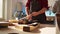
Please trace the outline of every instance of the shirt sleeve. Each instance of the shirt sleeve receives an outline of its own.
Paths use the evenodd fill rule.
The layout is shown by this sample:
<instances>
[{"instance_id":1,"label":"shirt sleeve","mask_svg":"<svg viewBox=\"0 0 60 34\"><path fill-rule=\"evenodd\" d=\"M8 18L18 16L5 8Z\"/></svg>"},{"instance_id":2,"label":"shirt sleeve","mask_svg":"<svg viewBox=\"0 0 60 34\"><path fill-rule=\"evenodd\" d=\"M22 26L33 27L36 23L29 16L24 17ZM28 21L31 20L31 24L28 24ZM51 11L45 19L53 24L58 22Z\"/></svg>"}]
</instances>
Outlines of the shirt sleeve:
<instances>
[{"instance_id":1,"label":"shirt sleeve","mask_svg":"<svg viewBox=\"0 0 60 34\"><path fill-rule=\"evenodd\" d=\"M46 9L50 8L48 6L48 0L42 0L42 5L43 3L42 7L44 8L48 8Z\"/></svg>"},{"instance_id":2,"label":"shirt sleeve","mask_svg":"<svg viewBox=\"0 0 60 34\"><path fill-rule=\"evenodd\" d=\"M28 0L26 4L26 7L30 7L30 0Z\"/></svg>"}]
</instances>

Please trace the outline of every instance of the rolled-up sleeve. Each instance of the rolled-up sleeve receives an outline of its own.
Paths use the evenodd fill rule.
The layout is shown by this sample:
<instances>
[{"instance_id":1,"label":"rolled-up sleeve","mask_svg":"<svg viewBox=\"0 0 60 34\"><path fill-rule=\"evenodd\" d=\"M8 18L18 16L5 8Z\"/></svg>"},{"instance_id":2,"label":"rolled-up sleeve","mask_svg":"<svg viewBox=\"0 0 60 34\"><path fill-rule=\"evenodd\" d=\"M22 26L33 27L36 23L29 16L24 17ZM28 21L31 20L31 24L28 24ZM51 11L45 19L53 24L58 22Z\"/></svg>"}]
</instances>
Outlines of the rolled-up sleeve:
<instances>
[{"instance_id":1,"label":"rolled-up sleeve","mask_svg":"<svg viewBox=\"0 0 60 34\"><path fill-rule=\"evenodd\" d=\"M28 0L26 4L26 7L30 7L30 0Z\"/></svg>"},{"instance_id":2,"label":"rolled-up sleeve","mask_svg":"<svg viewBox=\"0 0 60 34\"><path fill-rule=\"evenodd\" d=\"M46 9L50 8L48 6L48 0L42 0L42 8L48 8Z\"/></svg>"}]
</instances>

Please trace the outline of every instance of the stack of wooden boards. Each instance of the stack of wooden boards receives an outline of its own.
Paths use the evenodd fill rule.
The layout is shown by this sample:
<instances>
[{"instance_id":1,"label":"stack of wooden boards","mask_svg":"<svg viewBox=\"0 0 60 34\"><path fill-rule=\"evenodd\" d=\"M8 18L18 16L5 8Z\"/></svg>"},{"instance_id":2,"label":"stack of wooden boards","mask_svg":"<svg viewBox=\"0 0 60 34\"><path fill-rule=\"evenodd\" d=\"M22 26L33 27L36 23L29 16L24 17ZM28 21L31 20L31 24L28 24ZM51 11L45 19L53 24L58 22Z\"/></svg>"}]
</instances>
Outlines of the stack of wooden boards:
<instances>
[{"instance_id":1,"label":"stack of wooden boards","mask_svg":"<svg viewBox=\"0 0 60 34\"><path fill-rule=\"evenodd\" d=\"M9 24L9 22L0 22L0 28L7 28Z\"/></svg>"}]
</instances>

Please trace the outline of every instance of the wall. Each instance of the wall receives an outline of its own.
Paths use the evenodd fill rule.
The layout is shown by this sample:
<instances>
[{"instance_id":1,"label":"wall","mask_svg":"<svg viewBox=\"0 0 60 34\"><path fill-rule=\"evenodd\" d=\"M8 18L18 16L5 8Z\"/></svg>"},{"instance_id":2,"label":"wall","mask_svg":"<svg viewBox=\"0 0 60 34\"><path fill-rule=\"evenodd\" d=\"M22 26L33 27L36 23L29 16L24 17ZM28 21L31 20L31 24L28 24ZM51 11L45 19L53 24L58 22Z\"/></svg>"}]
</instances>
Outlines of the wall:
<instances>
[{"instance_id":1,"label":"wall","mask_svg":"<svg viewBox=\"0 0 60 34\"><path fill-rule=\"evenodd\" d=\"M3 9L2 11L3 7L3 0L0 0L0 18L2 18L2 13Z\"/></svg>"},{"instance_id":2,"label":"wall","mask_svg":"<svg viewBox=\"0 0 60 34\"><path fill-rule=\"evenodd\" d=\"M12 9L16 6L17 0L6 0L7 4L6 2L5 6L6 4L5 9L6 7L5 11L6 9L5 14L6 15L5 18L7 20L12 19L12 11L15 9Z\"/></svg>"},{"instance_id":3,"label":"wall","mask_svg":"<svg viewBox=\"0 0 60 34\"><path fill-rule=\"evenodd\" d=\"M12 19L12 13L15 9L17 1L18 2L24 2L26 1L18 0L5 0L5 16L6 14L5 19L6 20Z\"/></svg>"},{"instance_id":4,"label":"wall","mask_svg":"<svg viewBox=\"0 0 60 34\"><path fill-rule=\"evenodd\" d=\"M55 1L58 1L56 0L48 0L49 7L50 6L52 6L53 8ZM27 1L27 0L22 1L24 0L17 0L23 3L25 6Z\"/></svg>"},{"instance_id":5,"label":"wall","mask_svg":"<svg viewBox=\"0 0 60 34\"><path fill-rule=\"evenodd\" d=\"M48 0L48 5L52 11L54 5L57 0Z\"/></svg>"},{"instance_id":6,"label":"wall","mask_svg":"<svg viewBox=\"0 0 60 34\"><path fill-rule=\"evenodd\" d=\"M48 0L49 7L50 6L52 6L53 7L56 0Z\"/></svg>"},{"instance_id":7,"label":"wall","mask_svg":"<svg viewBox=\"0 0 60 34\"><path fill-rule=\"evenodd\" d=\"M12 17L12 11L13 11L15 6L17 2L22 2L25 6L27 1L27 0L22 1L24 0L5 0L6 4L5 5L5 16L6 14L5 19L11 19ZM50 6L52 6L53 7L56 0L48 0L49 7Z\"/></svg>"}]
</instances>

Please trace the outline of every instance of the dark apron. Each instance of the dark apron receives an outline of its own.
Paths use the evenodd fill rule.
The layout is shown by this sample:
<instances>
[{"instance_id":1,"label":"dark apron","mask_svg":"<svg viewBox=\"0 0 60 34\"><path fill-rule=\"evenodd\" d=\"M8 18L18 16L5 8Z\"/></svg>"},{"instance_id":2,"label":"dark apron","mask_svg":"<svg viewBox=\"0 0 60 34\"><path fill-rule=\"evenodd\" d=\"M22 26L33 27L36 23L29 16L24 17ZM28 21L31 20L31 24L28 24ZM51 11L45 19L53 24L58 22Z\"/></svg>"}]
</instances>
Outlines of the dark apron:
<instances>
[{"instance_id":1,"label":"dark apron","mask_svg":"<svg viewBox=\"0 0 60 34\"><path fill-rule=\"evenodd\" d=\"M35 11L37 12L42 9L41 5L40 4L38 1L39 0L31 0L30 5L30 14ZM32 19L35 20L36 20L41 23L45 23L46 18L45 13L35 16L32 16Z\"/></svg>"}]
</instances>

